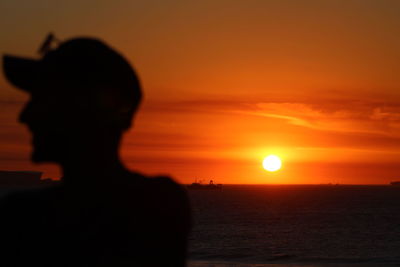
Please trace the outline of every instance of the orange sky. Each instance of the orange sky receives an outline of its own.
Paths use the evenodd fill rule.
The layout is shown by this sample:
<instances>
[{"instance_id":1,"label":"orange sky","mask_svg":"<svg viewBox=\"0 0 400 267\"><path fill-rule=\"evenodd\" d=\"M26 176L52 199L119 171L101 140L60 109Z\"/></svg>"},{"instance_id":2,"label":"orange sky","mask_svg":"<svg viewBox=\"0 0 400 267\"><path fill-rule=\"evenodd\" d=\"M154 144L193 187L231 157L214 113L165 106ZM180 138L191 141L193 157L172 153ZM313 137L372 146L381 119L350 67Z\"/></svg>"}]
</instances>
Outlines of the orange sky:
<instances>
[{"instance_id":1,"label":"orange sky","mask_svg":"<svg viewBox=\"0 0 400 267\"><path fill-rule=\"evenodd\" d=\"M374 1L364 0L301 1L277 0L224 1L220 0L188 1L111 1L59 1L41 0L29 2L17 0L5 0L0 3L0 51L22 55L35 56L36 50L48 31L54 31L60 40L79 35L99 36L125 55L137 69L144 87L145 99L131 131L126 134L122 151L124 161L129 167L149 174L168 173L181 182L190 183L196 178L224 183L386 183L399 178L400 164L400 49L400 2L387 0ZM24 127L14 122L27 96L13 89L0 77L0 127L0 169L36 169L45 171L45 176L57 177L55 166L47 165L32 166L29 162L29 135ZM272 153L279 155L283 161L283 169L275 173L268 173L262 169L262 158Z\"/></svg>"}]
</instances>

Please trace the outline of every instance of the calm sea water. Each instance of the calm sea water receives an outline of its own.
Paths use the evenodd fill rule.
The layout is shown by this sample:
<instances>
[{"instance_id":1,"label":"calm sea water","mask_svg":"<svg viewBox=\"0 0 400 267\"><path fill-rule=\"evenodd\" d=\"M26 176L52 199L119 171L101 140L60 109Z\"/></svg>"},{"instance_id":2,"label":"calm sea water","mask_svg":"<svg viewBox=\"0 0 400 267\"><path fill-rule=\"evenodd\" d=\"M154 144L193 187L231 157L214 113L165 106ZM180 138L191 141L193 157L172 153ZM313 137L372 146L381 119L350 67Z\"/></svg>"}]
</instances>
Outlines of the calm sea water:
<instances>
[{"instance_id":1,"label":"calm sea water","mask_svg":"<svg viewBox=\"0 0 400 267\"><path fill-rule=\"evenodd\" d=\"M400 187L382 186L224 186L222 191L189 191L193 212L194 225L190 241L189 267L269 266L400 266ZM0 189L0 196L5 192Z\"/></svg>"},{"instance_id":2,"label":"calm sea water","mask_svg":"<svg viewBox=\"0 0 400 267\"><path fill-rule=\"evenodd\" d=\"M357 265L383 266L400 265L400 187L381 186L225 186L222 191L189 191L193 209L194 226L190 241L190 266L266 266L282 265L295 266L330 266Z\"/></svg>"}]
</instances>

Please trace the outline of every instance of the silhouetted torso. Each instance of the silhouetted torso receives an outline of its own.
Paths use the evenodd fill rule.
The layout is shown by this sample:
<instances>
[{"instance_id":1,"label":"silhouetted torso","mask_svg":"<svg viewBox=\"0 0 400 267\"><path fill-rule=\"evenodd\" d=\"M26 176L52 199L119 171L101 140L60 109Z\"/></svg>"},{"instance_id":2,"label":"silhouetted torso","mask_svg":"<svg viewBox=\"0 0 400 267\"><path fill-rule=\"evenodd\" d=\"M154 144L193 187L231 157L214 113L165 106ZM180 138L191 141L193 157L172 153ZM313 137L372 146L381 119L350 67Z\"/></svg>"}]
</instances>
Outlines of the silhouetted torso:
<instances>
[{"instance_id":1,"label":"silhouetted torso","mask_svg":"<svg viewBox=\"0 0 400 267\"><path fill-rule=\"evenodd\" d=\"M13 194L4 199L1 204L1 255L0 262L1 266L29 266L34 265L42 266L184 266L186 247L186 241L190 223L188 201L184 190L170 179L165 177L148 178L131 173L121 179L109 178L114 182L107 185L93 186L89 189L63 184L57 186Z\"/></svg>"},{"instance_id":2,"label":"silhouetted torso","mask_svg":"<svg viewBox=\"0 0 400 267\"><path fill-rule=\"evenodd\" d=\"M91 38L76 38L59 43L55 48L50 47L54 36L50 34L41 47L42 58L38 60L5 55L3 61L5 75L12 84L30 94L30 98L19 116L20 122L26 125L32 134L32 161L36 163L55 163L59 165L63 174L63 182L58 186L12 194L0 202L0 266L116 266L166 266L177 267L184 266L190 220L189 204L184 190L167 177L149 178L127 171L119 157L119 147L123 133L129 129L142 97L141 86L134 70L123 56L100 40Z\"/></svg>"}]
</instances>

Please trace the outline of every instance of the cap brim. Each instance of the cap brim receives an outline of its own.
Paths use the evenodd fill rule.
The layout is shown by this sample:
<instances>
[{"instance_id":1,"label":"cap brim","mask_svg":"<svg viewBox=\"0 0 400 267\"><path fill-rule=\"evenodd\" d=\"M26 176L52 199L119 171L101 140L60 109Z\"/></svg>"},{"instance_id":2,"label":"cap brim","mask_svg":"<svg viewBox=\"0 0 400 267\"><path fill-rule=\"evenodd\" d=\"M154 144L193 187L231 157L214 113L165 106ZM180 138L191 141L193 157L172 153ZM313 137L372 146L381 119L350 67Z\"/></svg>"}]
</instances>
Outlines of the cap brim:
<instances>
[{"instance_id":1,"label":"cap brim","mask_svg":"<svg viewBox=\"0 0 400 267\"><path fill-rule=\"evenodd\" d=\"M23 90L28 91L32 91L33 88L35 88L36 82L38 80L37 73L38 75L38 70L40 63L38 60L29 59L25 58L12 56L8 55L3 55L3 68L5 76L8 80L11 83L15 86Z\"/></svg>"}]
</instances>

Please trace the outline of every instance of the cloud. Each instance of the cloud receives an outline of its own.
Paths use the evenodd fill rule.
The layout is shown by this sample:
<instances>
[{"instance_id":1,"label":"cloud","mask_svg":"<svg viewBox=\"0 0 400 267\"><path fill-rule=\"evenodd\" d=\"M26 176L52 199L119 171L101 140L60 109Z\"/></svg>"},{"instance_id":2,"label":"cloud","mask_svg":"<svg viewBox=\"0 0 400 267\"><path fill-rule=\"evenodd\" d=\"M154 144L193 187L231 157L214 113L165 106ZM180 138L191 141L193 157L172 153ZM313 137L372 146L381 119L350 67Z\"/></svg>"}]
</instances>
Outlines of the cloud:
<instances>
[{"instance_id":1,"label":"cloud","mask_svg":"<svg viewBox=\"0 0 400 267\"><path fill-rule=\"evenodd\" d=\"M294 100L284 100L262 101L230 99L207 99L191 101L183 101L171 103L163 103L157 107L157 110L162 110L172 112L220 113L225 113L238 114L285 120L288 124L321 131L356 133L400 137L400 100L398 101L388 98L373 99L368 97L358 99L354 98L337 97L335 98L330 98Z\"/></svg>"},{"instance_id":2,"label":"cloud","mask_svg":"<svg viewBox=\"0 0 400 267\"><path fill-rule=\"evenodd\" d=\"M360 133L364 133L386 135L399 135L398 129L398 123L400 123L400 109L396 108L386 112L382 112L382 107L371 107L370 103L360 103L357 105L350 105L345 108L341 107L328 109L321 104L309 103L259 103L257 112L251 114L262 116L280 118L287 120L291 124L318 130L339 132Z\"/></svg>"}]
</instances>

